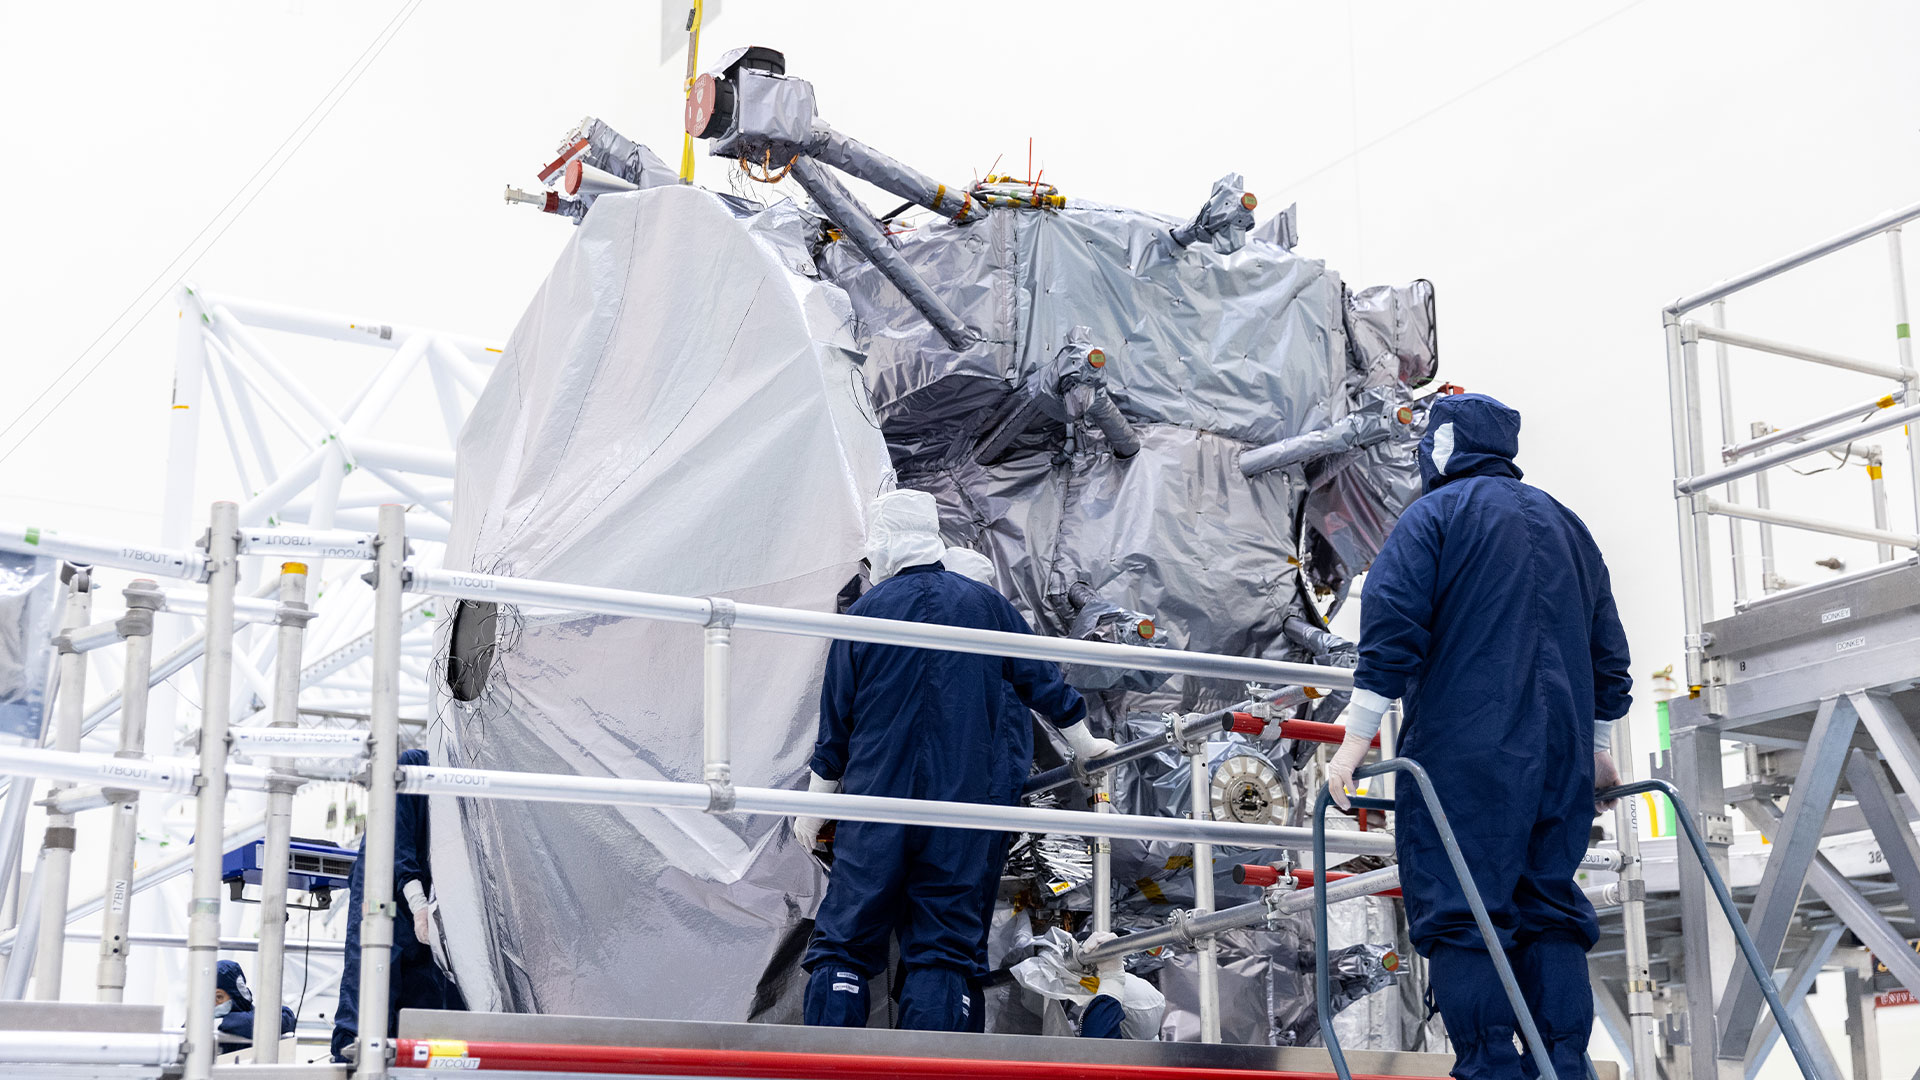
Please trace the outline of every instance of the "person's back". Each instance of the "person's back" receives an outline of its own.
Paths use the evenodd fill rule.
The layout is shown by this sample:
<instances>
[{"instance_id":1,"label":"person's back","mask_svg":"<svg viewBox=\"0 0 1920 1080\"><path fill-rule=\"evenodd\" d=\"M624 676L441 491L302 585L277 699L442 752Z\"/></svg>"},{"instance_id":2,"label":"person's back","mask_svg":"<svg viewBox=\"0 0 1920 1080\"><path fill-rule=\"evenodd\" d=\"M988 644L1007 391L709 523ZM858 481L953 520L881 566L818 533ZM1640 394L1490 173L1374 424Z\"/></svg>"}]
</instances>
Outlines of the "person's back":
<instances>
[{"instance_id":1,"label":"person's back","mask_svg":"<svg viewBox=\"0 0 1920 1080\"><path fill-rule=\"evenodd\" d=\"M986 655L853 642L845 644L847 664L830 663L825 694L834 695L846 715L857 718L848 735L841 789L849 793L973 802L1003 802L1004 769L995 752L1005 733L995 729L1006 710L1010 679L1022 678L1023 667ZM1008 632L1030 632L1024 621L1000 593L935 564L907 568L873 588L848 610L851 615ZM1063 699L1064 683L1050 688L1054 700ZM943 723L926 723L928 716L941 716Z\"/></svg>"},{"instance_id":2,"label":"person's back","mask_svg":"<svg viewBox=\"0 0 1920 1080\"><path fill-rule=\"evenodd\" d=\"M1595 780L1613 781L1605 736L1611 721L1627 713L1631 687L1627 650L1603 560L1584 523L1545 492L1524 483L1516 463L1520 416L1491 397L1463 395L1435 402L1419 455L1428 492L1404 513L1366 577L1361 598L1361 638L1346 740L1328 767L1329 787L1338 803L1386 707L1398 697L1406 709L1398 751L1426 769L1559 1071L1578 1076L1593 1017L1583 955L1598 937L1598 921L1574 878L1593 822ZM1496 977L1485 943L1415 784L1396 786L1396 844L1411 940L1430 959L1435 998L1456 1047L1455 1075L1480 1080L1512 1080L1522 1073L1512 1042L1516 1021Z\"/></svg>"},{"instance_id":3,"label":"person's back","mask_svg":"<svg viewBox=\"0 0 1920 1080\"><path fill-rule=\"evenodd\" d=\"M1011 782L1007 689L1059 727L1076 752L1099 752L1113 744L1092 738L1085 727L1085 704L1051 663L838 640L828 650L810 791L979 802L1004 798ZM868 982L886 966L888 935L898 932L903 976L900 997L901 1027L964 1031L974 1020L972 988L1002 844L998 833L844 820L835 835L833 867L807 955L806 1023L865 1027L870 1009ZM869 557L876 585L848 610L850 615L1013 632L1031 632L1010 603L991 588L944 569L936 504L926 492L900 490L876 499L869 524ZM809 849L820 833L821 818L796 817L793 834Z\"/></svg>"}]
</instances>

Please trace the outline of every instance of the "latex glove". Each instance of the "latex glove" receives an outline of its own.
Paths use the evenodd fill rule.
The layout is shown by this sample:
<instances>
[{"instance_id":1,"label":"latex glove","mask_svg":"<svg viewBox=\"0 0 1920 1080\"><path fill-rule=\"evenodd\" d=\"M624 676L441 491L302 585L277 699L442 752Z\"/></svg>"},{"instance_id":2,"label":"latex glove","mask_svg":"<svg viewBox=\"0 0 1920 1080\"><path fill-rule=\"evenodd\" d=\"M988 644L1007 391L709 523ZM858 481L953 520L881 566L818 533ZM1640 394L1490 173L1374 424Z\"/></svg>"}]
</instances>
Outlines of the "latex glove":
<instances>
[{"instance_id":1,"label":"latex glove","mask_svg":"<svg viewBox=\"0 0 1920 1080\"><path fill-rule=\"evenodd\" d=\"M1099 983L1096 993L1115 997L1119 996L1124 974L1124 956L1116 955L1095 965L1094 970ZM1086 940L1083 947L1089 950L1118 939L1119 935L1109 931L1101 931L1090 935Z\"/></svg>"},{"instance_id":2,"label":"latex glove","mask_svg":"<svg viewBox=\"0 0 1920 1080\"><path fill-rule=\"evenodd\" d=\"M1350 802L1347 793L1354 783L1354 773L1364 760L1371 746L1373 734L1349 730L1342 743L1329 762L1326 772L1330 799L1342 810L1350 809Z\"/></svg>"},{"instance_id":3,"label":"latex glove","mask_svg":"<svg viewBox=\"0 0 1920 1080\"><path fill-rule=\"evenodd\" d=\"M1083 720L1061 730L1061 734L1073 751L1077 759L1084 762L1112 752L1117 745L1113 740L1093 736L1086 722Z\"/></svg>"},{"instance_id":4,"label":"latex glove","mask_svg":"<svg viewBox=\"0 0 1920 1080\"><path fill-rule=\"evenodd\" d=\"M1373 692L1357 688L1340 719L1346 733L1342 743L1327 766L1328 788L1332 801L1343 810L1351 809L1346 791L1353 785L1355 772L1365 758L1391 700Z\"/></svg>"},{"instance_id":5,"label":"latex glove","mask_svg":"<svg viewBox=\"0 0 1920 1080\"><path fill-rule=\"evenodd\" d=\"M1594 763L1595 791L1618 786L1621 782L1617 766L1610 751L1600 750L1594 754ZM1619 799L1610 799L1603 802L1596 799L1594 806L1596 815L1612 809L1618 804Z\"/></svg>"},{"instance_id":6,"label":"latex glove","mask_svg":"<svg viewBox=\"0 0 1920 1080\"><path fill-rule=\"evenodd\" d=\"M413 879L406 882L403 887L403 893L412 915L414 934L419 943L427 944L432 940L431 905L426 895L424 887L418 879Z\"/></svg>"},{"instance_id":7,"label":"latex glove","mask_svg":"<svg viewBox=\"0 0 1920 1080\"><path fill-rule=\"evenodd\" d=\"M820 833L824 829L827 819L822 817L796 816L792 822L792 834L805 850L812 851L817 844ZM834 780L826 780L810 772L808 790L817 793L837 793L841 787L840 781Z\"/></svg>"}]
</instances>

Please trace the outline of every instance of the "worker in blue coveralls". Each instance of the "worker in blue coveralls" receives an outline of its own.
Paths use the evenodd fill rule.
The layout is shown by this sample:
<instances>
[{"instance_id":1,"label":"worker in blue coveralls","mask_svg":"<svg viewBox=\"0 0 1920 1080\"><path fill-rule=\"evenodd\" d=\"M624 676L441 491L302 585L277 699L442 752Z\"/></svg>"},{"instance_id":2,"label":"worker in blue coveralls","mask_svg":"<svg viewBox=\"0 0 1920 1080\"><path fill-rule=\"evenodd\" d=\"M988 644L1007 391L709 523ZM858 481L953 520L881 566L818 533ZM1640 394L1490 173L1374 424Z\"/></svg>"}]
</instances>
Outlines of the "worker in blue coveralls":
<instances>
[{"instance_id":1,"label":"worker in blue coveralls","mask_svg":"<svg viewBox=\"0 0 1920 1080\"><path fill-rule=\"evenodd\" d=\"M239 962L221 959L216 966L215 1015L218 1022L221 1052L252 1044L256 1005ZM281 1004L281 1031L284 1036L294 1033L297 1021L293 1010Z\"/></svg>"},{"instance_id":2,"label":"worker in blue coveralls","mask_svg":"<svg viewBox=\"0 0 1920 1080\"><path fill-rule=\"evenodd\" d=\"M467 1006L456 984L438 967L428 943L434 933L431 895L433 881L429 851L429 809L427 796L402 794L396 797L396 810L393 902L407 913L394 918L387 1023L388 1036L396 1036L400 1009L466 1010ZM358 1036L360 953L360 923L364 899L364 857L357 859L349 876L349 904L344 963L331 1046L334 1061L345 1061ZM399 765L425 766L431 762L425 749L409 749L399 754Z\"/></svg>"},{"instance_id":3,"label":"worker in blue coveralls","mask_svg":"<svg viewBox=\"0 0 1920 1080\"><path fill-rule=\"evenodd\" d=\"M1005 687L1057 726L1077 755L1098 756L1114 746L1087 731L1085 703L1052 663L837 640L830 649L822 692L819 734L811 764L810 791L983 803L1010 802L1030 769L1031 735L1007 717ZM901 956L900 1027L959 1032L971 1027L972 991L1001 841L994 832L841 821L834 838L834 864L803 967L809 972L803 1012L809 1025L865 1027L870 1013L869 981L886 968L889 934L899 934ZM853 615L1023 633L1032 631L1000 593L943 568L936 504L924 491L898 490L874 500L866 549L874 586L848 610ZM801 816L792 823L796 838L807 848L815 844L825 819Z\"/></svg>"},{"instance_id":4,"label":"worker in blue coveralls","mask_svg":"<svg viewBox=\"0 0 1920 1080\"><path fill-rule=\"evenodd\" d=\"M1580 518L1542 491L1524 483L1516 463L1521 416L1489 396L1464 393L1435 402L1417 455L1427 490L1401 517L1364 580L1356 690L1345 716L1346 735L1328 770L1329 794L1340 806L1388 705L1398 697L1406 710L1399 752L1427 770L1561 1080L1580 1080L1594 1016L1585 955L1598 938L1598 920L1574 878L1596 813L1595 791L1619 783L1610 748L1610 723L1628 712L1632 684L1627 647L1601 554ZM1397 851L1412 943L1430 962L1432 993L1456 1052L1453 1075L1464 1080L1504 1080L1535 1075L1534 1064L1515 1047L1517 1020L1416 785L1396 785Z\"/></svg>"}]
</instances>

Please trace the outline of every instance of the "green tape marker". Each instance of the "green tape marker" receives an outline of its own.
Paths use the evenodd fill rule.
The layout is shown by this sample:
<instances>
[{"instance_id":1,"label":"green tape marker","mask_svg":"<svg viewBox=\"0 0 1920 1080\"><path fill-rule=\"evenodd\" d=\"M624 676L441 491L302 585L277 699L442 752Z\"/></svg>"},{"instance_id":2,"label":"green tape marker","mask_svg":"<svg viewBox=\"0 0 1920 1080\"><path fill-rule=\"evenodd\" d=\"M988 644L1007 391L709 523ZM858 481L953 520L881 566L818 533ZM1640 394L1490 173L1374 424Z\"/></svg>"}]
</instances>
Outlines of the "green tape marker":
<instances>
[{"instance_id":1,"label":"green tape marker","mask_svg":"<svg viewBox=\"0 0 1920 1080\"><path fill-rule=\"evenodd\" d=\"M40 530L36 527L30 527L25 530L24 537L24 541L28 544L37 546L39 544L41 535Z\"/></svg>"},{"instance_id":2,"label":"green tape marker","mask_svg":"<svg viewBox=\"0 0 1920 1080\"><path fill-rule=\"evenodd\" d=\"M1896 325L1896 339L1906 339L1910 337L1910 331L1909 324L1905 323L1901 323Z\"/></svg>"}]
</instances>

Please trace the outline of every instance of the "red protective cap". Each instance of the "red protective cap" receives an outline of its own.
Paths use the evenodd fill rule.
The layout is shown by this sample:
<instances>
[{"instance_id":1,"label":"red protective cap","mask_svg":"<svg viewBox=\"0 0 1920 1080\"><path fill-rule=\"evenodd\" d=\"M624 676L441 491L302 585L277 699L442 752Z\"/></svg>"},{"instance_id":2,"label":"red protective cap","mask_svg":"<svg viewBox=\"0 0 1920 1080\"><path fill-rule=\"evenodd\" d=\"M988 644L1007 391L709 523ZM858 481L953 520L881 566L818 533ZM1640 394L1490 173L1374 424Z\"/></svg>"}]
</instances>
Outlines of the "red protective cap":
<instances>
[{"instance_id":1,"label":"red protective cap","mask_svg":"<svg viewBox=\"0 0 1920 1080\"><path fill-rule=\"evenodd\" d=\"M558 211L559 201L559 193L550 190L545 193L545 201L542 208L545 212L554 213Z\"/></svg>"},{"instance_id":2,"label":"red protective cap","mask_svg":"<svg viewBox=\"0 0 1920 1080\"><path fill-rule=\"evenodd\" d=\"M1252 192L1244 193L1240 200L1242 206L1246 209L1250 210L1255 209L1258 203L1256 196Z\"/></svg>"},{"instance_id":3,"label":"red protective cap","mask_svg":"<svg viewBox=\"0 0 1920 1080\"><path fill-rule=\"evenodd\" d=\"M1236 866L1232 872L1232 879L1235 884L1248 885L1259 887L1267 887L1278 883L1280 876L1278 869L1272 866L1255 864L1242 864Z\"/></svg>"},{"instance_id":4,"label":"red protective cap","mask_svg":"<svg viewBox=\"0 0 1920 1080\"><path fill-rule=\"evenodd\" d=\"M1096 368L1102 368L1108 360L1103 350L1095 348L1088 352L1087 360L1090 366Z\"/></svg>"},{"instance_id":5,"label":"red protective cap","mask_svg":"<svg viewBox=\"0 0 1920 1080\"><path fill-rule=\"evenodd\" d=\"M565 170L562 187L567 195L578 195L584 172L583 162L577 159L568 164Z\"/></svg>"},{"instance_id":6,"label":"red protective cap","mask_svg":"<svg viewBox=\"0 0 1920 1080\"><path fill-rule=\"evenodd\" d=\"M1135 625L1138 636L1145 640L1151 640L1158 630L1152 620L1143 618Z\"/></svg>"},{"instance_id":7,"label":"red protective cap","mask_svg":"<svg viewBox=\"0 0 1920 1080\"><path fill-rule=\"evenodd\" d=\"M684 124L687 133L696 137L703 137L711 120L718 98L715 76L710 73L703 73L697 77L687 97L685 109Z\"/></svg>"},{"instance_id":8,"label":"red protective cap","mask_svg":"<svg viewBox=\"0 0 1920 1080\"><path fill-rule=\"evenodd\" d=\"M1242 712L1234 712L1229 730L1236 733L1252 735L1264 731L1265 721L1251 714Z\"/></svg>"},{"instance_id":9,"label":"red protective cap","mask_svg":"<svg viewBox=\"0 0 1920 1080\"><path fill-rule=\"evenodd\" d=\"M1396 418L1398 422L1404 425L1410 425L1415 417L1410 407L1402 406L1396 410Z\"/></svg>"}]
</instances>

